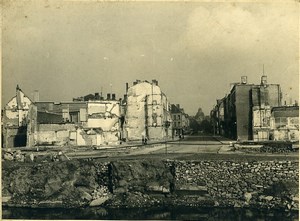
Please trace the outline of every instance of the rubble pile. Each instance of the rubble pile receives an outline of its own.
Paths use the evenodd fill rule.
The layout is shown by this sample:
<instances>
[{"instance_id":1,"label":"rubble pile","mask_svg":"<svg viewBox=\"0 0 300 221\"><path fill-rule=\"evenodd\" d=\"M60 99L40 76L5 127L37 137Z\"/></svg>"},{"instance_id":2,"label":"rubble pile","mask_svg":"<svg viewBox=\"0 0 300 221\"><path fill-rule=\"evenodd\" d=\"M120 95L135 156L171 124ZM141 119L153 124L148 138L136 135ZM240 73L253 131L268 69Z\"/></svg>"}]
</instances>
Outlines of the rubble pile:
<instances>
[{"instance_id":1,"label":"rubble pile","mask_svg":"<svg viewBox=\"0 0 300 221\"><path fill-rule=\"evenodd\" d=\"M266 161L244 160L212 160L186 161L170 160L164 161L156 159L132 160L105 162L96 159L94 160L75 160L41 163L35 161L29 164L12 161L4 161L2 168L2 197L4 205L15 206L42 207L70 207L99 206L109 208L131 208L140 207L163 206L218 207L239 207L272 208L288 210L298 210L299 200L298 186L299 174L298 161L282 160Z\"/></svg>"},{"instance_id":2,"label":"rubble pile","mask_svg":"<svg viewBox=\"0 0 300 221\"><path fill-rule=\"evenodd\" d=\"M249 152L253 152L272 153L285 153L294 152L298 150L294 148L293 147L292 143L286 142L275 142L269 141L271 142L265 142L255 144L247 142L243 142L235 144L234 146L235 150L237 150Z\"/></svg>"},{"instance_id":3,"label":"rubble pile","mask_svg":"<svg viewBox=\"0 0 300 221\"><path fill-rule=\"evenodd\" d=\"M194 162L182 161L180 162L175 162L175 172L176 186L182 186L199 187L203 186L207 188L207 192L215 201L215 205L220 206L228 206L241 207L253 205L259 205L259 207L266 207L298 209L298 177L299 171L298 166L298 162L286 161L255 161L251 162L215 161L206 161ZM275 188L281 185L281 188Z\"/></svg>"},{"instance_id":4,"label":"rubble pile","mask_svg":"<svg viewBox=\"0 0 300 221\"><path fill-rule=\"evenodd\" d=\"M169 167L163 162L159 160L145 160L143 161L138 160L134 161L120 161L111 163L112 173L111 175L112 189L114 196L109 202L109 205L113 207L145 207L158 204L161 200L160 199L161 197L165 198L164 194L169 194L173 181L173 175L172 175ZM153 194L157 194L157 195L153 197Z\"/></svg>"},{"instance_id":5,"label":"rubble pile","mask_svg":"<svg viewBox=\"0 0 300 221\"><path fill-rule=\"evenodd\" d=\"M5 161L14 161L27 163L34 162L44 163L53 162L65 161L69 161L70 159L65 153L61 151L53 152L46 152L42 153L38 152L38 148L35 153L35 151L23 151L19 150L3 149L2 152L2 160Z\"/></svg>"},{"instance_id":6,"label":"rubble pile","mask_svg":"<svg viewBox=\"0 0 300 221\"><path fill-rule=\"evenodd\" d=\"M296 150L291 147L293 146L289 145L282 145L278 146L270 145L264 145L261 149L260 147L260 152L277 153L282 153L295 152Z\"/></svg>"},{"instance_id":7,"label":"rubble pile","mask_svg":"<svg viewBox=\"0 0 300 221\"><path fill-rule=\"evenodd\" d=\"M22 153L21 150L12 151L11 149L6 149L8 150L2 150L2 159L4 160L13 161L24 162L25 160L25 154Z\"/></svg>"},{"instance_id":8,"label":"rubble pile","mask_svg":"<svg viewBox=\"0 0 300 221\"><path fill-rule=\"evenodd\" d=\"M6 205L36 207L80 207L90 205L94 199L96 200L102 197L109 198L108 181L108 176L107 163L100 164L102 163L87 162L83 160L74 160L70 161L66 161L45 163L17 164L3 164L2 171L3 178L2 193L8 199ZM98 205L107 201L102 199L93 203Z\"/></svg>"}]
</instances>

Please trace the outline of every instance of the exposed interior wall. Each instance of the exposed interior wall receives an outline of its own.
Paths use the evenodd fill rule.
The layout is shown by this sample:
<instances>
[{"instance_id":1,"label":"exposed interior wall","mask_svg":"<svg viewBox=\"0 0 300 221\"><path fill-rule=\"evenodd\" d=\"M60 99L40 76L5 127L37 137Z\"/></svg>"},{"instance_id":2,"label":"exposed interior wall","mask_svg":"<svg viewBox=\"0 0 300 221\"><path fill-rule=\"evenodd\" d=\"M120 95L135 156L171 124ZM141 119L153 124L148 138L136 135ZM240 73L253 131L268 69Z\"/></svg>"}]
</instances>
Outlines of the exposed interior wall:
<instances>
[{"instance_id":1,"label":"exposed interior wall","mask_svg":"<svg viewBox=\"0 0 300 221\"><path fill-rule=\"evenodd\" d=\"M26 146L27 138L27 117L29 108L32 102L18 87L16 91L16 96L14 97L5 105L2 119L3 123L3 147L15 147Z\"/></svg>"},{"instance_id":2,"label":"exposed interior wall","mask_svg":"<svg viewBox=\"0 0 300 221\"><path fill-rule=\"evenodd\" d=\"M258 141L269 140L270 122L271 113L270 106L264 106L266 107L262 108L257 107L253 108L253 139L254 141Z\"/></svg>"},{"instance_id":3,"label":"exposed interior wall","mask_svg":"<svg viewBox=\"0 0 300 221\"><path fill-rule=\"evenodd\" d=\"M68 145L70 141L70 132L75 131L76 131L75 125L73 124L38 124L35 132L34 135L35 140L34 145L60 145L58 146L64 145Z\"/></svg>"},{"instance_id":4,"label":"exposed interior wall","mask_svg":"<svg viewBox=\"0 0 300 221\"><path fill-rule=\"evenodd\" d=\"M146 136L150 139L162 139L166 136L165 129L165 123L167 120L171 122L171 116L169 108L169 104L166 96L162 93L160 88L157 85L146 82L142 82L133 86L128 89L127 98L127 106L125 120L126 123L125 128L128 140L138 140L142 139L142 136ZM171 133L168 135L171 136Z\"/></svg>"},{"instance_id":5,"label":"exposed interior wall","mask_svg":"<svg viewBox=\"0 0 300 221\"><path fill-rule=\"evenodd\" d=\"M85 103L76 103L53 105L55 104L49 103L44 104L38 103L39 107L32 105L34 106L30 112L28 139L28 146L41 145L76 145L80 146L108 144L114 142L116 143L120 138L120 125L119 121L120 115L120 105L118 101L92 101ZM37 109L43 109L43 107L46 114L48 113L47 108L51 109L51 114L62 114L62 119L76 120L73 122L59 121L52 123L53 119L52 117L44 116L43 121L39 122L40 120Z\"/></svg>"},{"instance_id":6,"label":"exposed interior wall","mask_svg":"<svg viewBox=\"0 0 300 221\"><path fill-rule=\"evenodd\" d=\"M286 140L295 141L299 141L299 117L276 117L272 116L271 119L271 136L273 140L283 141Z\"/></svg>"}]
</instances>

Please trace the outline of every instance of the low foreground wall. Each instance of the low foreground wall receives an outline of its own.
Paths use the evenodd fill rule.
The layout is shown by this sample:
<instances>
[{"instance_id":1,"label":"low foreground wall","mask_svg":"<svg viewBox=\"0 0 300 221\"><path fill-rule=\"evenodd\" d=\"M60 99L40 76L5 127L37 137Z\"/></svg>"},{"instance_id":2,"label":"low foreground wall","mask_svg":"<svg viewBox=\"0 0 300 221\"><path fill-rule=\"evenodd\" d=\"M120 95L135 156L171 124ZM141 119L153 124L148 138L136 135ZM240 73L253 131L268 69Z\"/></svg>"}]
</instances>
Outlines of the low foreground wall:
<instances>
[{"instance_id":1,"label":"low foreground wall","mask_svg":"<svg viewBox=\"0 0 300 221\"><path fill-rule=\"evenodd\" d=\"M74 160L62 162L40 163L21 163L5 161L2 166L2 195L3 205L29 207L71 207L98 206L118 208L161 206L179 206L177 205L212 207L243 207L270 208L290 210L298 210L298 161L268 161L226 160L185 161L169 160L165 161L159 160L132 160L112 162L104 162L96 160Z\"/></svg>"}]
</instances>

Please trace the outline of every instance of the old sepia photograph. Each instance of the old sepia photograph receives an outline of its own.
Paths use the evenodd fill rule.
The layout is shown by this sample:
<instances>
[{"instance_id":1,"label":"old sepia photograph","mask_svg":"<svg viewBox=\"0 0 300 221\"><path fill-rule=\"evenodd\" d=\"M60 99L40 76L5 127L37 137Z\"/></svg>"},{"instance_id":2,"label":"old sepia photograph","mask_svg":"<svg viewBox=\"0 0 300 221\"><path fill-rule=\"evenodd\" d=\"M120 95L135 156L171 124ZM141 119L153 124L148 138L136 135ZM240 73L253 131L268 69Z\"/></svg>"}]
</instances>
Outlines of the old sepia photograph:
<instances>
[{"instance_id":1,"label":"old sepia photograph","mask_svg":"<svg viewBox=\"0 0 300 221\"><path fill-rule=\"evenodd\" d=\"M295 221L299 219L299 1L288 0L208 1L112 1L90 0L3 0L1 18L2 33L1 38L1 193L2 207L1 219L20 220L185 220L222 221Z\"/></svg>"}]
</instances>

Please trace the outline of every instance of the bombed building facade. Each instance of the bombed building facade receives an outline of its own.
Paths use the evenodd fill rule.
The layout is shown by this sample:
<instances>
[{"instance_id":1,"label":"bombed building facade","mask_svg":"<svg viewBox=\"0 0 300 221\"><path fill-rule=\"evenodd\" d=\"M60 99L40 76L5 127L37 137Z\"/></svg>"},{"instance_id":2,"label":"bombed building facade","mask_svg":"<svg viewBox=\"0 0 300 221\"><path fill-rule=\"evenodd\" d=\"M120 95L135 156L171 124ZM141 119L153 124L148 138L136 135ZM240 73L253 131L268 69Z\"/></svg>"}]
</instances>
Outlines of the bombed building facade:
<instances>
[{"instance_id":1,"label":"bombed building facade","mask_svg":"<svg viewBox=\"0 0 300 221\"><path fill-rule=\"evenodd\" d=\"M299 106L283 106L279 107L276 107L272 108L271 112L270 123L270 135L272 140L283 141L289 140L290 141L299 141Z\"/></svg>"},{"instance_id":2,"label":"bombed building facade","mask_svg":"<svg viewBox=\"0 0 300 221\"><path fill-rule=\"evenodd\" d=\"M27 119L28 112L32 103L31 99L25 95L18 85L16 89L16 94L4 107L2 114L2 146L7 147L5 146L14 147L26 146L27 138Z\"/></svg>"},{"instance_id":3,"label":"bombed building facade","mask_svg":"<svg viewBox=\"0 0 300 221\"><path fill-rule=\"evenodd\" d=\"M126 95L122 99L117 100L115 94L107 94L107 98L103 98L101 94L97 93L75 98L69 102L44 102L38 101L32 102L17 86L17 94L5 107L3 111L3 147L32 146L86 146L109 145L115 145L119 144L123 141L141 140L142 136L146 137L150 140L161 140L172 136L172 131L170 107L167 97L161 90L156 79L151 82L137 80L130 88L127 83Z\"/></svg>"},{"instance_id":4,"label":"bombed building facade","mask_svg":"<svg viewBox=\"0 0 300 221\"><path fill-rule=\"evenodd\" d=\"M2 113L2 147L9 147L36 146L44 145L49 146L62 146L66 145L83 146L109 144L118 144L122 138L120 126L122 121L120 100L115 100L115 94L112 96L108 95L106 99L101 99L97 100L93 99L86 101L60 102L42 102L38 101L34 102L27 97L19 87L16 88L16 96L11 99L5 106Z\"/></svg>"},{"instance_id":5,"label":"bombed building facade","mask_svg":"<svg viewBox=\"0 0 300 221\"><path fill-rule=\"evenodd\" d=\"M233 84L229 94L223 98L218 100L216 105L211 112L211 117L215 133L232 139L241 140L250 140L261 141L270 139L270 121L272 108L281 106L281 98L282 98L280 86L279 84L267 84L267 76L263 75L260 84L248 84L246 76L243 76L240 83Z\"/></svg>"},{"instance_id":6,"label":"bombed building facade","mask_svg":"<svg viewBox=\"0 0 300 221\"><path fill-rule=\"evenodd\" d=\"M37 102L33 105L32 105L29 113L27 146L44 145L74 145L78 146L97 145L117 143L120 139L119 124L120 126L120 102L115 100L103 100L99 101L93 100L94 101L79 102L81 101L54 103L55 102Z\"/></svg>"},{"instance_id":7,"label":"bombed building facade","mask_svg":"<svg viewBox=\"0 0 300 221\"><path fill-rule=\"evenodd\" d=\"M166 95L163 93L158 85L158 81L154 80L153 79L151 83L147 81L136 80L131 87L127 88L127 97L125 113L125 130L124 128L125 137L129 140L139 140L143 137L146 137L151 140L157 140L167 138L172 136L171 122L170 105Z\"/></svg>"}]
</instances>

